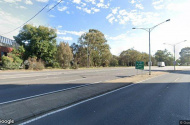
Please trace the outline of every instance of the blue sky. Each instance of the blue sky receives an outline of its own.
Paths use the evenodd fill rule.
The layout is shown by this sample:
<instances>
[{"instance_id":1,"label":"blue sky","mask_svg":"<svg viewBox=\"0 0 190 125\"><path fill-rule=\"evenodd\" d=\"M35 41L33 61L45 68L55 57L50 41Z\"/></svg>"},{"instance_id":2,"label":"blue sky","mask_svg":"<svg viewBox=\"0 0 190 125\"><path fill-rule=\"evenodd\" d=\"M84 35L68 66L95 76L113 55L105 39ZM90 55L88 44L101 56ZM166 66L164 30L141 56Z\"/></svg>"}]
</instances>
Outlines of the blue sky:
<instances>
[{"instance_id":1,"label":"blue sky","mask_svg":"<svg viewBox=\"0 0 190 125\"><path fill-rule=\"evenodd\" d=\"M171 19L171 21L163 24L155 28L151 33L151 51L153 55L157 50L162 50L166 48L171 52L173 52L172 47L163 44L164 42L172 44L185 40L190 40L190 17L189 10L190 0L64 0L50 12L46 12L60 0L0 0L0 34L5 33L21 25L35 14L46 5L48 4L47 8L35 18L28 23L38 26L38 25L42 25L58 29L57 30L58 37L57 41L59 42L62 41L69 42L69 44L76 43L81 34L88 31L88 29L97 29L104 33L108 41L109 46L110 45L112 54L119 55L121 51L133 48L142 52L148 52L148 32L141 30L132 30L133 27L139 27L148 28L153 26L168 19ZM190 42L188 42L179 44L177 47L177 54L182 47L190 46ZM19 30L13 31L15 32L3 35L6 37L12 38L13 36L18 34Z\"/></svg>"}]
</instances>

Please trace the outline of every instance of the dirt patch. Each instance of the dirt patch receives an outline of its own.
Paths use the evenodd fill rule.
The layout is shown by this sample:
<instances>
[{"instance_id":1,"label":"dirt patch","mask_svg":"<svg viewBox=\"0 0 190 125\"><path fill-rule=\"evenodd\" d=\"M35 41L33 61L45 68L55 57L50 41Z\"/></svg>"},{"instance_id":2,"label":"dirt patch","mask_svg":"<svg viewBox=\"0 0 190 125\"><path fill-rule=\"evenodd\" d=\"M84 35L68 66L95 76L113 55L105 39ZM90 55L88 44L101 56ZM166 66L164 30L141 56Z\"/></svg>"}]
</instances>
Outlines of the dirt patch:
<instances>
[{"instance_id":1,"label":"dirt patch","mask_svg":"<svg viewBox=\"0 0 190 125\"><path fill-rule=\"evenodd\" d=\"M127 77L122 78L109 81L104 82L107 83L137 83L143 80L145 80L156 77L162 75L167 74L167 72L152 72L152 73L150 76L149 73L144 74L140 75L138 75Z\"/></svg>"}]
</instances>

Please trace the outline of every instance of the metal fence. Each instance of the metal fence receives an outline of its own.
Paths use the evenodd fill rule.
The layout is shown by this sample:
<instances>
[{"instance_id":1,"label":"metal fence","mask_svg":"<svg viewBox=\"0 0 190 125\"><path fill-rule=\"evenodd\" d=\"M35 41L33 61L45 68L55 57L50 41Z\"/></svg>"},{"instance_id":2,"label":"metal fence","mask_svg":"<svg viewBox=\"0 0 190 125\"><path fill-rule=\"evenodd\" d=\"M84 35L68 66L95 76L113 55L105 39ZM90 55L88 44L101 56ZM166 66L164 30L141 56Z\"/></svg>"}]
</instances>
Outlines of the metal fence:
<instances>
[{"instance_id":1,"label":"metal fence","mask_svg":"<svg viewBox=\"0 0 190 125\"><path fill-rule=\"evenodd\" d=\"M13 40L12 40L8 38L1 36L0 37L0 46L4 46L14 48L18 48L19 46L19 44L15 42L17 41Z\"/></svg>"}]
</instances>

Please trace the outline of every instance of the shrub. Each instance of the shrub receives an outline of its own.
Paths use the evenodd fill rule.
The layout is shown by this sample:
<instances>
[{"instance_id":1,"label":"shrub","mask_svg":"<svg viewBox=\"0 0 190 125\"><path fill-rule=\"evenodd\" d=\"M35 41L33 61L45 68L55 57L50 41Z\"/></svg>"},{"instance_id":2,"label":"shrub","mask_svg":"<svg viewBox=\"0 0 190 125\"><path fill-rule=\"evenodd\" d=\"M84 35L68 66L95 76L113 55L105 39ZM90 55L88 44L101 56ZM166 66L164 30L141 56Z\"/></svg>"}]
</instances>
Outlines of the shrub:
<instances>
[{"instance_id":1,"label":"shrub","mask_svg":"<svg viewBox=\"0 0 190 125\"><path fill-rule=\"evenodd\" d=\"M5 69L19 69L23 61L22 59L21 59L17 56L15 54L9 53L8 56L3 56L2 59L2 64Z\"/></svg>"},{"instance_id":2,"label":"shrub","mask_svg":"<svg viewBox=\"0 0 190 125\"><path fill-rule=\"evenodd\" d=\"M58 62L54 62L52 66L54 68L60 68L60 66Z\"/></svg>"},{"instance_id":3,"label":"shrub","mask_svg":"<svg viewBox=\"0 0 190 125\"><path fill-rule=\"evenodd\" d=\"M29 57L27 61L25 61L25 67L28 66L28 69L33 70L41 70L45 68L44 65L44 63L41 59L37 61L37 58L35 57L31 57L33 58Z\"/></svg>"},{"instance_id":4,"label":"shrub","mask_svg":"<svg viewBox=\"0 0 190 125\"><path fill-rule=\"evenodd\" d=\"M78 69L78 65L75 61L72 66L72 69Z\"/></svg>"}]
</instances>

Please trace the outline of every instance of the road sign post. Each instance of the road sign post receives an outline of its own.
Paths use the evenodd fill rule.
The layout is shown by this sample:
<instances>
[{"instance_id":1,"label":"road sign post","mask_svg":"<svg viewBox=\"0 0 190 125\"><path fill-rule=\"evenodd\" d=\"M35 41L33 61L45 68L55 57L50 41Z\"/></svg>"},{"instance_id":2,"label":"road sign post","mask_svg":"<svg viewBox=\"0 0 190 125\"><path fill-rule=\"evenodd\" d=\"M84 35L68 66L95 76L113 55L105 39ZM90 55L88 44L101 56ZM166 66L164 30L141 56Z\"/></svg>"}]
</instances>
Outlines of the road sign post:
<instances>
[{"instance_id":1,"label":"road sign post","mask_svg":"<svg viewBox=\"0 0 190 125\"><path fill-rule=\"evenodd\" d=\"M144 62L143 61L136 61L136 63L135 63L135 69L137 69L137 75L138 75L138 70L144 70ZM141 72L142 73L142 72ZM142 75L142 74L141 74Z\"/></svg>"},{"instance_id":2,"label":"road sign post","mask_svg":"<svg viewBox=\"0 0 190 125\"><path fill-rule=\"evenodd\" d=\"M136 69L144 70L144 62L142 61L136 61L135 68Z\"/></svg>"}]
</instances>

